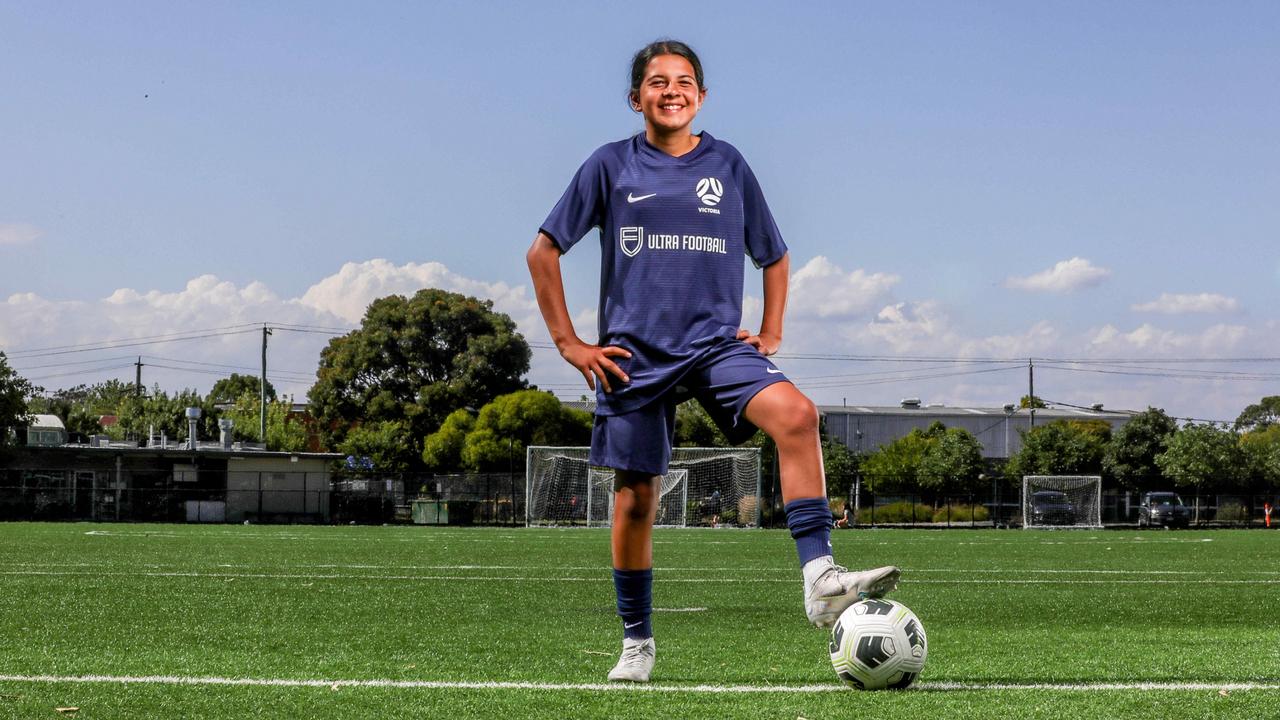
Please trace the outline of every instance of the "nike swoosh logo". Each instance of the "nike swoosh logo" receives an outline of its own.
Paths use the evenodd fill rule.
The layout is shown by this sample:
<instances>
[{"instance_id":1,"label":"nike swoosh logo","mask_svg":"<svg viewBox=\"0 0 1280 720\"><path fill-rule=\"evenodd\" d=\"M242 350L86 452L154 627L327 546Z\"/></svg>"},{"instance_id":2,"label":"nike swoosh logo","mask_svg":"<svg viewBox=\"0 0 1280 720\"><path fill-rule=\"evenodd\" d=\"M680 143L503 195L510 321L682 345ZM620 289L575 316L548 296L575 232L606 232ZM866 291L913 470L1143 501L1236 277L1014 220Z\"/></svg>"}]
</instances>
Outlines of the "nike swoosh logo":
<instances>
[{"instance_id":1,"label":"nike swoosh logo","mask_svg":"<svg viewBox=\"0 0 1280 720\"><path fill-rule=\"evenodd\" d=\"M653 193L645 195L639 196L635 196L629 193L627 199L629 203L633 203L637 202L653 197L657 195L657 193Z\"/></svg>"},{"instance_id":2,"label":"nike swoosh logo","mask_svg":"<svg viewBox=\"0 0 1280 720\"><path fill-rule=\"evenodd\" d=\"M636 623L632 623L628 624L624 623L624 628L626 629L630 629L638 626L643 623L641 622L634 622Z\"/></svg>"},{"instance_id":3,"label":"nike swoosh logo","mask_svg":"<svg viewBox=\"0 0 1280 720\"><path fill-rule=\"evenodd\" d=\"M766 368L767 373L772 374L781 374L782 372L781 370L773 368Z\"/></svg>"}]
</instances>

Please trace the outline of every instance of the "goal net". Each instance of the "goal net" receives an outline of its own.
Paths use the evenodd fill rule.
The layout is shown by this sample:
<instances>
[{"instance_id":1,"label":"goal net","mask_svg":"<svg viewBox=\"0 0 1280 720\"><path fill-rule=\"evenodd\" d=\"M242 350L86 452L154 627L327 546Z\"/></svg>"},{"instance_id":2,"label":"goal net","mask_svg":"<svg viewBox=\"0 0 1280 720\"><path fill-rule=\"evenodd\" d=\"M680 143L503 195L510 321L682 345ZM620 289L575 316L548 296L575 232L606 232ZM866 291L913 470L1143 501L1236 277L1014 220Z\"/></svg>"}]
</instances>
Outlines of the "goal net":
<instances>
[{"instance_id":1,"label":"goal net","mask_svg":"<svg viewBox=\"0 0 1280 720\"><path fill-rule=\"evenodd\" d=\"M760 450L756 448L674 448L668 470L659 483L660 498L655 525L663 527L723 526L734 527L753 527L759 524L760 490ZM527 449L526 522L528 526L553 526L608 527L613 519L614 470L589 466L589 448L535 446Z\"/></svg>"},{"instance_id":2,"label":"goal net","mask_svg":"<svg viewBox=\"0 0 1280 720\"><path fill-rule=\"evenodd\" d=\"M1023 477L1022 506L1024 528L1066 527L1078 527L1101 528L1101 476L1069 476L1029 475Z\"/></svg>"}]
</instances>

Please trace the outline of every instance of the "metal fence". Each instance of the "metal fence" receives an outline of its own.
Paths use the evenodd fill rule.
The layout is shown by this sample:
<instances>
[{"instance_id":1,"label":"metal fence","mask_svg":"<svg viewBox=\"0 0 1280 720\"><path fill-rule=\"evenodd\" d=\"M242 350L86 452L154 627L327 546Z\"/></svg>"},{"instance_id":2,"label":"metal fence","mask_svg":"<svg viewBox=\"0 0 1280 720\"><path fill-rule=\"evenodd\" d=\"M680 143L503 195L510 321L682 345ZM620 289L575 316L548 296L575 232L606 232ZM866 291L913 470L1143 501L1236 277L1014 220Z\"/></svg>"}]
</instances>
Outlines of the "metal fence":
<instances>
[{"instance_id":1,"label":"metal fence","mask_svg":"<svg viewBox=\"0 0 1280 720\"><path fill-rule=\"evenodd\" d=\"M0 520L83 520L113 522L312 523L323 524L524 525L526 496L524 473L453 473L439 474L335 472L279 472L123 470L0 469ZM894 493L873 493L846 478L828 479L834 519L847 518L848 527L1015 527L1021 525L1021 486L998 479L969 493L933 493L915 489ZM1181 494L1191 512L1190 527L1267 527L1265 507L1280 508L1280 489L1249 493ZM1102 523L1114 526L1137 526L1140 491L1103 488ZM777 478L765 478L759 523L764 527L787 527ZM1280 528L1280 513L1272 521Z\"/></svg>"}]
</instances>

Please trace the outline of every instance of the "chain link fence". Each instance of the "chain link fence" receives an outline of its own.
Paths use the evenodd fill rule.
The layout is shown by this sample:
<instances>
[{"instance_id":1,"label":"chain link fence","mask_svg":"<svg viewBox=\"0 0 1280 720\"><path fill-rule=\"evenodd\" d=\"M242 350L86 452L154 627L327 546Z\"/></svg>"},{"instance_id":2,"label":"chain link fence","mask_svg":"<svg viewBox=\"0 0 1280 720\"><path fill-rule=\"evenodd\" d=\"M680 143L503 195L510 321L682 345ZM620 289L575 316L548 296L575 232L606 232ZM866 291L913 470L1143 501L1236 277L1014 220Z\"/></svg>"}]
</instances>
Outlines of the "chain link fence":
<instances>
[{"instance_id":1,"label":"chain link fence","mask_svg":"<svg viewBox=\"0 0 1280 720\"><path fill-rule=\"evenodd\" d=\"M526 505L524 473L380 473L345 470L334 472L141 471L135 470L0 469L0 520L45 520L125 522L384 524L524 526ZM828 478L833 518L843 527L897 527L966 528L1019 527L1022 523L1020 485L997 478L970 492L928 492L915 487L898 492L873 493L855 478ZM1280 527L1280 513L1268 524L1267 508L1280 507L1280 488L1260 492L1210 493L1180 492L1191 527ZM1102 524L1137 527L1142 491L1103 487ZM761 527L787 527L777 476L766 475L762 488Z\"/></svg>"}]
</instances>

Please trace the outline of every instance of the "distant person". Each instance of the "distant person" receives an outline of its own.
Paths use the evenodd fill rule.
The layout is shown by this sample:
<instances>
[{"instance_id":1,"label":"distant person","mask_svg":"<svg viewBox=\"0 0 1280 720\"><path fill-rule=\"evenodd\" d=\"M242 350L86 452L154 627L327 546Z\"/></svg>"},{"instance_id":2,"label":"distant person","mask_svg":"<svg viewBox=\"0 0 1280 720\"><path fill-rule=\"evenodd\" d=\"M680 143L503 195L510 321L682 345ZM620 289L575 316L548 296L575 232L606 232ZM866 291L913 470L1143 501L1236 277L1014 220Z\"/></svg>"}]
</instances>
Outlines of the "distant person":
<instances>
[{"instance_id":1,"label":"distant person","mask_svg":"<svg viewBox=\"0 0 1280 720\"><path fill-rule=\"evenodd\" d=\"M539 306L557 349L598 394L589 462L615 469L615 510L611 544L618 612L623 621L623 650L609 680L648 682L656 655L651 623L652 529L658 504L657 479L668 470L677 403L695 396L730 439L741 443L760 428L777 442L785 513L802 569L805 613L812 624L827 627L860 596L882 596L896 587L900 569L890 566L852 573L834 563L829 540L832 522L825 487L816 408L769 359L781 345L790 257L754 174L736 147L690 127L707 97L701 63L692 49L678 41L659 41L642 48L632 59L628 103L644 120L644 132L600 147L587 159L541 227L526 256ZM567 312L559 258L596 227L600 228L602 263L597 345L580 339ZM741 329L744 253L763 271L764 318L758 332Z\"/></svg>"},{"instance_id":2,"label":"distant person","mask_svg":"<svg viewBox=\"0 0 1280 720\"><path fill-rule=\"evenodd\" d=\"M844 501L841 514L835 519L835 526L838 528L850 528L853 524L852 512L849 501Z\"/></svg>"}]
</instances>

